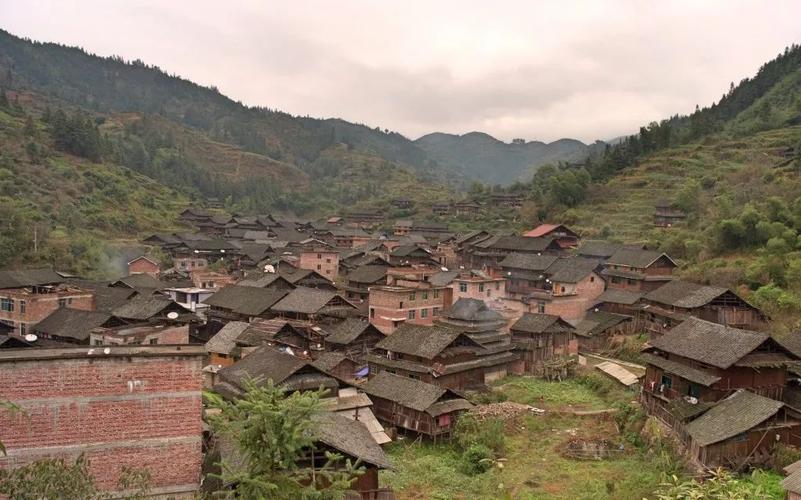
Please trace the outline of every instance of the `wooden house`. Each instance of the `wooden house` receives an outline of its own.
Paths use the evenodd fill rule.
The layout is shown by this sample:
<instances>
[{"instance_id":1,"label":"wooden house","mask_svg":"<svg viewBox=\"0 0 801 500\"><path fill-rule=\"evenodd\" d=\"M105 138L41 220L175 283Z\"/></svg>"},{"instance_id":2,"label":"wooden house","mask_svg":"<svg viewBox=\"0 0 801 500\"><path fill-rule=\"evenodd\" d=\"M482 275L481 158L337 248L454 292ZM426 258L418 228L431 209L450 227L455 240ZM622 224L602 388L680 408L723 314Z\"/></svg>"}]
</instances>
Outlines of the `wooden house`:
<instances>
[{"instance_id":1,"label":"wooden house","mask_svg":"<svg viewBox=\"0 0 801 500\"><path fill-rule=\"evenodd\" d=\"M450 437L455 423L459 415L472 408L472 404L451 390L442 387L384 371L372 377L359 387L373 400L373 411L377 419L387 426L392 426L434 439Z\"/></svg>"},{"instance_id":2,"label":"wooden house","mask_svg":"<svg viewBox=\"0 0 801 500\"><path fill-rule=\"evenodd\" d=\"M310 288L315 288L325 290L337 290L332 281L314 270L308 269L301 269L282 263L277 266L277 273L296 287L300 286Z\"/></svg>"},{"instance_id":3,"label":"wooden house","mask_svg":"<svg viewBox=\"0 0 801 500\"><path fill-rule=\"evenodd\" d=\"M493 206L517 209L522 208L523 196L519 194L509 193L494 193L490 195L490 202Z\"/></svg>"},{"instance_id":4,"label":"wooden house","mask_svg":"<svg viewBox=\"0 0 801 500\"><path fill-rule=\"evenodd\" d=\"M335 292L331 291L304 287L297 287L288 293L271 307L271 311L280 317L310 322L315 322L323 318L340 319L357 315L358 311L357 307Z\"/></svg>"},{"instance_id":5,"label":"wooden house","mask_svg":"<svg viewBox=\"0 0 801 500\"><path fill-rule=\"evenodd\" d=\"M91 333L94 328L121 324L121 322L114 319L110 313L98 311L87 311L63 307L56 310L41 321L32 326L29 333L35 334L36 340L43 339L54 342L60 342L66 344L89 345Z\"/></svg>"},{"instance_id":6,"label":"wooden house","mask_svg":"<svg viewBox=\"0 0 801 500\"><path fill-rule=\"evenodd\" d=\"M570 362L572 357L578 354L578 344L576 340L574 327L559 317L554 315L526 313L510 327L510 331L515 351L523 361L523 371L528 374L545 376L549 378L566 375L566 369Z\"/></svg>"},{"instance_id":7,"label":"wooden house","mask_svg":"<svg viewBox=\"0 0 801 500\"><path fill-rule=\"evenodd\" d=\"M766 318L762 312L730 290L725 288L682 281L671 281L644 295L640 301L644 327L653 335L660 335L690 316L734 327L748 329L759 329L765 326Z\"/></svg>"},{"instance_id":8,"label":"wooden house","mask_svg":"<svg viewBox=\"0 0 801 500\"><path fill-rule=\"evenodd\" d=\"M633 316L600 311L589 311L583 320L575 325L575 333L580 351L600 352L620 344L625 336L637 333Z\"/></svg>"},{"instance_id":9,"label":"wooden house","mask_svg":"<svg viewBox=\"0 0 801 500\"><path fill-rule=\"evenodd\" d=\"M369 287L387 284L387 271L388 267L383 265L365 265L356 268L349 272L340 286L344 291L347 299L359 308L360 312L366 315L368 311L369 297Z\"/></svg>"},{"instance_id":10,"label":"wooden house","mask_svg":"<svg viewBox=\"0 0 801 500\"><path fill-rule=\"evenodd\" d=\"M236 340L248 327L250 323L239 321L230 321L225 325L204 344L209 357L209 364L220 366L229 366L240 359L242 356L241 350L237 348Z\"/></svg>"},{"instance_id":11,"label":"wooden house","mask_svg":"<svg viewBox=\"0 0 801 500\"><path fill-rule=\"evenodd\" d=\"M204 304L209 306L206 314L208 322L206 326L207 333L211 335L215 333L229 321L239 321L250 322L253 317L270 318L276 315L269 309L287 295L287 291L236 285L230 285L222 288L205 300Z\"/></svg>"},{"instance_id":12,"label":"wooden house","mask_svg":"<svg viewBox=\"0 0 801 500\"><path fill-rule=\"evenodd\" d=\"M364 319L358 318L348 318L327 328L324 338L324 350L345 353L349 358L358 359L362 356L371 352L377 343L384 339L385 335L373 325Z\"/></svg>"},{"instance_id":13,"label":"wooden house","mask_svg":"<svg viewBox=\"0 0 801 500\"><path fill-rule=\"evenodd\" d=\"M259 385L267 384L269 380L288 392L301 391L315 391L322 388L336 393L339 386L338 380L313 365L310 359L305 359L282 352L271 346L262 346L229 366L222 368L217 372L216 383L213 390L228 399L232 399L242 397L246 390L245 382L249 380Z\"/></svg>"},{"instance_id":14,"label":"wooden house","mask_svg":"<svg viewBox=\"0 0 801 500\"><path fill-rule=\"evenodd\" d=\"M451 209L451 205L448 203L433 203L432 206L432 214L440 216L448 215Z\"/></svg>"},{"instance_id":15,"label":"wooden house","mask_svg":"<svg viewBox=\"0 0 801 500\"><path fill-rule=\"evenodd\" d=\"M646 367L642 395L644 403L650 414L656 414L671 425L678 426L686 416L683 408L676 409L676 401L680 407L683 401L689 401L696 407L715 402L731 394L737 389L745 389L763 396L781 400L788 382L788 366L794 365L799 358L765 333L738 329L691 317L667 333L650 341L650 347L641 355Z\"/></svg>"},{"instance_id":16,"label":"wooden house","mask_svg":"<svg viewBox=\"0 0 801 500\"><path fill-rule=\"evenodd\" d=\"M425 248L415 245L401 245L392 249L389 255L389 261L391 266L429 265L436 265L440 264L435 260L431 251Z\"/></svg>"},{"instance_id":17,"label":"wooden house","mask_svg":"<svg viewBox=\"0 0 801 500\"><path fill-rule=\"evenodd\" d=\"M484 347L461 330L443 325L428 326L404 324L376 345L373 354L365 355L364 359L368 361L371 376L382 371L387 371L455 390L481 386L505 377L510 368L519 358L512 352L512 345Z\"/></svg>"},{"instance_id":18,"label":"wooden house","mask_svg":"<svg viewBox=\"0 0 801 500\"><path fill-rule=\"evenodd\" d=\"M744 389L740 389L723 399L686 425L686 436L685 443L691 457L708 468L723 467L740 470L752 463L765 464L772 457L774 448L778 445L801 445L801 422L789 415L784 404L780 401L761 396Z\"/></svg>"},{"instance_id":19,"label":"wooden house","mask_svg":"<svg viewBox=\"0 0 801 500\"><path fill-rule=\"evenodd\" d=\"M669 256L661 252L624 247L618 250L606 260L602 274L607 280L607 288L625 289L634 291L647 292L653 290L674 279L672 274L677 265Z\"/></svg>"},{"instance_id":20,"label":"wooden house","mask_svg":"<svg viewBox=\"0 0 801 500\"><path fill-rule=\"evenodd\" d=\"M669 202L665 200L661 200L656 203L653 216L653 220L654 226L658 227L669 228L677 224L684 222L686 218L686 213Z\"/></svg>"},{"instance_id":21,"label":"wooden house","mask_svg":"<svg viewBox=\"0 0 801 500\"><path fill-rule=\"evenodd\" d=\"M510 254L516 253L536 255L540 254L553 255L559 255L564 252L555 238L548 237L538 238L518 236L494 236L472 244L463 253L463 265L475 269L498 269L501 261Z\"/></svg>"},{"instance_id":22,"label":"wooden house","mask_svg":"<svg viewBox=\"0 0 801 500\"><path fill-rule=\"evenodd\" d=\"M244 286L269 289L288 292L296 287L296 286L279 273L271 273L259 271L252 271L247 273L245 277L235 283L238 286Z\"/></svg>"},{"instance_id":23,"label":"wooden house","mask_svg":"<svg viewBox=\"0 0 801 500\"><path fill-rule=\"evenodd\" d=\"M322 352L316 355L313 365L324 372L332 375L340 380L349 381L355 381L357 377L356 375L361 367L360 363L340 352L332 352Z\"/></svg>"}]
</instances>

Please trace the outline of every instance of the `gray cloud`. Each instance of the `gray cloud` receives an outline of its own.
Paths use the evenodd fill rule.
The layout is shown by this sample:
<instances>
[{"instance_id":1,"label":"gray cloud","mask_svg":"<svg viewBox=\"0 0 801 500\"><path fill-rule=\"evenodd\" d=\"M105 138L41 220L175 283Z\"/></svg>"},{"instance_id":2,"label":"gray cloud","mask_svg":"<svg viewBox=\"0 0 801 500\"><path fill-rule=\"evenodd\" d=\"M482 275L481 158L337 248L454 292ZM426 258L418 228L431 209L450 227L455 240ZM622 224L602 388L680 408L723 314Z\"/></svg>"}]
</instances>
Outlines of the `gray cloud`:
<instances>
[{"instance_id":1,"label":"gray cloud","mask_svg":"<svg viewBox=\"0 0 801 500\"><path fill-rule=\"evenodd\" d=\"M587 141L633 132L639 125L713 102L727 89L728 83L753 74L760 65L800 38L801 3L795 2L765 2L741 0L700 2L582 1L436 2L308 1L285 3L258 1L220 2L162 2L150 0L112 2L93 0L77 2L0 0L0 26L18 35L79 46L102 55L117 54L129 59L138 58L205 85L214 85L233 99L303 115L341 118L395 130L411 137L434 131L457 133L481 130L506 140L516 137L545 140L571 136Z\"/></svg>"}]
</instances>

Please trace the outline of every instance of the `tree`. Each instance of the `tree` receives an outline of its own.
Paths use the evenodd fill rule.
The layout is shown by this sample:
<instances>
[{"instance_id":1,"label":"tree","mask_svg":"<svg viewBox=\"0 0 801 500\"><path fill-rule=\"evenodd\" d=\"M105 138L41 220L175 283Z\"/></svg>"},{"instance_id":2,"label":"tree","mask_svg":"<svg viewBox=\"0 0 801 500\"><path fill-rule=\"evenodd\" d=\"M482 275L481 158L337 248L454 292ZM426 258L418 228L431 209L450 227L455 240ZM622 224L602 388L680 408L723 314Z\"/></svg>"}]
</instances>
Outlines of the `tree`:
<instances>
[{"instance_id":1,"label":"tree","mask_svg":"<svg viewBox=\"0 0 801 500\"><path fill-rule=\"evenodd\" d=\"M221 411L210 422L218 438L230 440L238 453L240 466L224 461L220 463L222 473L218 476L224 484L234 485L228 498L314 499L341 498L350 487L352 478L363 472L338 454L325 453L325 466L316 469L305 465L315 444L315 416L321 412L320 399L322 392L310 393L296 392L288 395L270 382L260 387L250 381L245 381L246 393L243 398L230 402L213 393L206 393L207 404Z\"/></svg>"}]
</instances>

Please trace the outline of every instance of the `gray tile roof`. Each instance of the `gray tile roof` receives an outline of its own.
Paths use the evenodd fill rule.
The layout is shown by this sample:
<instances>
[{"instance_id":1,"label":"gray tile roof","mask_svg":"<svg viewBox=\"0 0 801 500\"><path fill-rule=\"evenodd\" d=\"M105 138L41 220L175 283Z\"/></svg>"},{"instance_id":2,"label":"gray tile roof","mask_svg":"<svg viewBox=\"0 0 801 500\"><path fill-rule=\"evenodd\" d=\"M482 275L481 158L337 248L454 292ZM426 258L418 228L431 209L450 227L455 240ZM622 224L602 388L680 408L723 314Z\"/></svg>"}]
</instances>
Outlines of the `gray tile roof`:
<instances>
[{"instance_id":1,"label":"gray tile roof","mask_svg":"<svg viewBox=\"0 0 801 500\"><path fill-rule=\"evenodd\" d=\"M427 326L404 323L390 335L376 344L377 348L421 357L425 359L433 359L461 336L465 337L470 345L481 345L473 341L459 330L441 325Z\"/></svg>"},{"instance_id":2,"label":"gray tile roof","mask_svg":"<svg viewBox=\"0 0 801 500\"><path fill-rule=\"evenodd\" d=\"M453 282L453 280L459 276L459 270L452 270L450 271L441 271L429 277L429 282L432 286L437 287L444 287L448 285Z\"/></svg>"},{"instance_id":3,"label":"gray tile roof","mask_svg":"<svg viewBox=\"0 0 801 500\"><path fill-rule=\"evenodd\" d=\"M546 314L524 313L522 317L515 322L510 328L511 331L516 331L535 334L549 332L573 331L574 329L571 325L567 323L558 316Z\"/></svg>"},{"instance_id":4,"label":"gray tile roof","mask_svg":"<svg viewBox=\"0 0 801 500\"><path fill-rule=\"evenodd\" d=\"M137 295L113 310L112 315L119 318L145 321L159 315L166 309L171 308L176 311L188 311L170 299L160 295Z\"/></svg>"},{"instance_id":5,"label":"gray tile roof","mask_svg":"<svg viewBox=\"0 0 801 500\"><path fill-rule=\"evenodd\" d=\"M608 258L624 246L622 244L599 240L584 240L578 248L578 255L589 257Z\"/></svg>"},{"instance_id":6,"label":"gray tile roof","mask_svg":"<svg viewBox=\"0 0 801 500\"><path fill-rule=\"evenodd\" d=\"M651 346L662 351L698 361L721 368L727 368L757 348L769 338L767 334L734 328L702 320L694 317L690 317L659 338L650 341Z\"/></svg>"},{"instance_id":7,"label":"gray tile roof","mask_svg":"<svg viewBox=\"0 0 801 500\"><path fill-rule=\"evenodd\" d=\"M142 273L140 274L133 274L119 279L114 283L121 283L132 289L160 289L165 287L165 284L149 274Z\"/></svg>"},{"instance_id":8,"label":"gray tile roof","mask_svg":"<svg viewBox=\"0 0 801 500\"><path fill-rule=\"evenodd\" d=\"M460 298L448 309L443 311L443 315L449 318L469 322L488 322L505 321L502 314L489 308L485 302L481 300L470 298Z\"/></svg>"},{"instance_id":9,"label":"gray tile roof","mask_svg":"<svg viewBox=\"0 0 801 500\"><path fill-rule=\"evenodd\" d=\"M0 271L0 289L19 288L37 285L43 285L61 283L66 280L57 273L49 269L32 269L34 270L12 271Z\"/></svg>"},{"instance_id":10,"label":"gray tile roof","mask_svg":"<svg viewBox=\"0 0 801 500\"><path fill-rule=\"evenodd\" d=\"M359 283L363 283L372 284L381 282L386 283L387 267L380 265L365 265L356 268L347 274L347 280Z\"/></svg>"},{"instance_id":11,"label":"gray tile roof","mask_svg":"<svg viewBox=\"0 0 801 500\"><path fill-rule=\"evenodd\" d=\"M511 253L504 258L500 263L501 267L543 272L551 266L554 262L558 260L558 257L549 255L524 254L516 253Z\"/></svg>"},{"instance_id":12,"label":"gray tile roof","mask_svg":"<svg viewBox=\"0 0 801 500\"><path fill-rule=\"evenodd\" d=\"M331 372L338 365L347 358L344 354L336 352L322 352L319 356L312 364L317 368L325 372Z\"/></svg>"},{"instance_id":13,"label":"gray tile roof","mask_svg":"<svg viewBox=\"0 0 801 500\"><path fill-rule=\"evenodd\" d=\"M517 236L512 235L510 236L501 236L496 239L492 239L476 244L475 247L525 252L538 252L547 250L555 245L555 239L550 237L541 237L541 238Z\"/></svg>"},{"instance_id":14,"label":"gray tile roof","mask_svg":"<svg viewBox=\"0 0 801 500\"><path fill-rule=\"evenodd\" d=\"M359 387L368 395L388 400L418 411L425 412L442 398L447 395L452 396L448 399L460 399L455 393L444 388L417 380L392 374L383 370Z\"/></svg>"},{"instance_id":15,"label":"gray tile roof","mask_svg":"<svg viewBox=\"0 0 801 500\"><path fill-rule=\"evenodd\" d=\"M726 288L700 284L683 281L671 281L648 293L644 297L646 300L672 306L688 309L702 307L718 297L730 291Z\"/></svg>"},{"instance_id":16,"label":"gray tile roof","mask_svg":"<svg viewBox=\"0 0 801 500\"><path fill-rule=\"evenodd\" d=\"M354 318L347 318L343 321L329 328L329 334L325 339L326 343L331 343L341 345L345 345L349 344L355 340L366 330L372 327L370 323L364 319L352 317Z\"/></svg>"},{"instance_id":17,"label":"gray tile roof","mask_svg":"<svg viewBox=\"0 0 801 500\"><path fill-rule=\"evenodd\" d=\"M707 446L730 438L750 430L775 415L783 406L782 402L771 399L743 390L739 390L727 398L719 402L704 414L686 425L686 431L699 446Z\"/></svg>"},{"instance_id":18,"label":"gray tile roof","mask_svg":"<svg viewBox=\"0 0 801 500\"><path fill-rule=\"evenodd\" d=\"M249 327L249 322L231 321L223 326L212 338L207 341L205 345L206 351L210 353L229 354L236 346L236 341L243 332Z\"/></svg>"},{"instance_id":19,"label":"gray tile roof","mask_svg":"<svg viewBox=\"0 0 801 500\"><path fill-rule=\"evenodd\" d=\"M591 274L597 267L597 261L590 259L579 257L558 258L546 271L550 276L551 282L577 283Z\"/></svg>"},{"instance_id":20,"label":"gray tile roof","mask_svg":"<svg viewBox=\"0 0 801 500\"><path fill-rule=\"evenodd\" d=\"M576 325L576 334L585 337L590 337L602 334L611 328L615 327L621 323L634 320L631 316L624 315L600 311L598 312L591 311L586 314L584 319Z\"/></svg>"},{"instance_id":21,"label":"gray tile roof","mask_svg":"<svg viewBox=\"0 0 801 500\"><path fill-rule=\"evenodd\" d=\"M293 285L280 274L276 273L252 272L245 278L236 283L237 286L242 286L262 288L267 288L279 281L285 282L284 286L290 289Z\"/></svg>"},{"instance_id":22,"label":"gray tile roof","mask_svg":"<svg viewBox=\"0 0 801 500\"><path fill-rule=\"evenodd\" d=\"M335 299L340 299L346 304L350 304L335 292L327 290L322 290L305 287L297 287L290 292L273 306L272 310L278 312L289 312L307 314L313 314L317 313ZM355 306L350 305L354 310Z\"/></svg>"},{"instance_id":23,"label":"gray tile roof","mask_svg":"<svg viewBox=\"0 0 801 500\"><path fill-rule=\"evenodd\" d=\"M231 285L224 287L206 299L204 303L208 305L230 310L240 314L251 316L258 316L262 314L286 295L285 291L247 286Z\"/></svg>"},{"instance_id":24,"label":"gray tile roof","mask_svg":"<svg viewBox=\"0 0 801 500\"><path fill-rule=\"evenodd\" d=\"M648 267L663 256L675 264L665 253L656 251L639 249L627 247L624 247L619 249L607 259L607 264L616 265L620 265L642 269Z\"/></svg>"},{"instance_id":25,"label":"gray tile roof","mask_svg":"<svg viewBox=\"0 0 801 500\"><path fill-rule=\"evenodd\" d=\"M78 310L70 308L62 307L52 313L33 327L34 332L41 332L51 336L55 336L75 339L81 341L88 339L93 328L100 327L111 318L110 314L103 312Z\"/></svg>"},{"instance_id":26,"label":"gray tile roof","mask_svg":"<svg viewBox=\"0 0 801 500\"><path fill-rule=\"evenodd\" d=\"M391 463L366 426L362 423L333 412L323 412L313 417L316 427L317 440L337 450L343 454L371 465L384 469L391 469Z\"/></svg>"},{"instance_id":27,"label":"gray tile roof","mask_svg":"<svg viewBox=\"0 0 801 500\"><path fill-rule=\"evenodd\" d=\"M713 373L703 370L694 368L678 361L669 360L660 356L648 353L642 353L641 358L645 363L650 364L690 381L708 387L720 380L720 377Z\"/></svg>"}]
</instances>

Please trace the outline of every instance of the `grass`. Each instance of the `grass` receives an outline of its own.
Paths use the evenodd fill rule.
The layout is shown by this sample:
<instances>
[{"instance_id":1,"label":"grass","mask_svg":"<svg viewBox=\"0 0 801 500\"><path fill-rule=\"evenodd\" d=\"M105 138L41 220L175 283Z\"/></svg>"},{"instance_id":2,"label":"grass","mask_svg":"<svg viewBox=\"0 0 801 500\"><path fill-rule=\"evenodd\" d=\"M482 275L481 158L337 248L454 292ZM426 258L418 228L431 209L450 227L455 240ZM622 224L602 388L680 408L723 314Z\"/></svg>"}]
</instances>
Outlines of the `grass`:
<instances>
[{"instance_id":1,"label":"grass","mask_svg":"<svg viewBox=\"0 0 801 500\"><path fill-rule=\"evenodd\" d=\"M508 377L493 388L494 391L502 393L508 400L552 410L596 410L608 408L617 398L611 397L607 394L612 393L624 400L623 390L617 388L613 382L598 374L589 374L581 378L573 378L560 382L550 382L543 379L528 377ZM599 391L587 381L591 381L603 388Z\"/></svg>"},{"instance_id":2,"label":"grass","mask_svg":"<svg viewBox=\"0 0 801 500\"><path fill-rule=\"evenodd\" d=\"M396 442L388 447L387 451L395 467L394 471L384 473L382 480L394 489L399 499L451 499L496 498L543 499L548 498L567 499L645 498L661 484L663 471L658 462L634 450L620 458L607 460L581 461L563 457L560 452L566 441L575 437L614 437L614 429L611 423L585 418L550 415L545 417L527 416L516 423L513 429L507 431L505 460L503 468L494 467L488 472L474 476L463 475L459 470L460 451L450 444Z\"/></svg>"}]
</instances>

